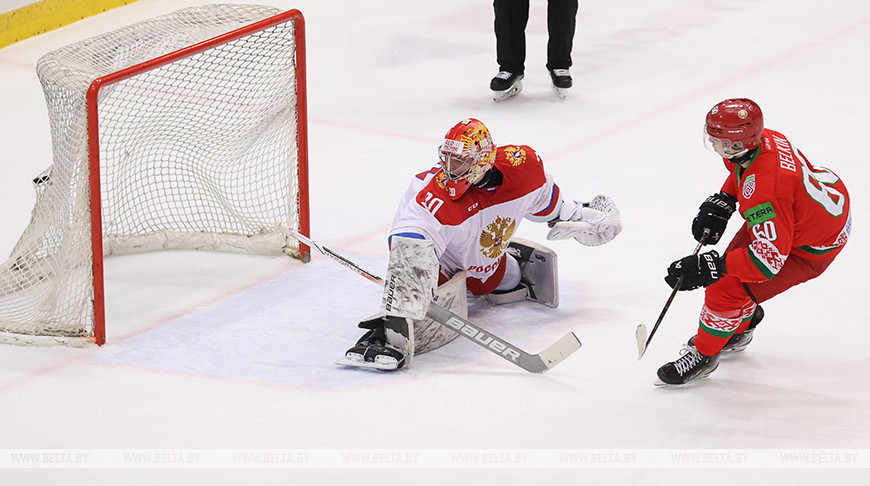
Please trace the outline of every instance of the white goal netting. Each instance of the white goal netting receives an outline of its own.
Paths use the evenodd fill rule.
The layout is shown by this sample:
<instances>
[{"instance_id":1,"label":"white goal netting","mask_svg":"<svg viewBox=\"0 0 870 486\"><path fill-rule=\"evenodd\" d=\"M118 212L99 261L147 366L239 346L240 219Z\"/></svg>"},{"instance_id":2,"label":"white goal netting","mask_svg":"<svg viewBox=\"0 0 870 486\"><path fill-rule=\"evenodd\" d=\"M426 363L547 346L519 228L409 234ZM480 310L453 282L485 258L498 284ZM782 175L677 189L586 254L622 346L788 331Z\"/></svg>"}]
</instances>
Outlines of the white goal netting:
<instances>
[{"instance_id":1,"label":"white goal netting","mask_svg":"<svg viewBox=\"0 0 870 486\"><path fill-rule=\"evenodd\" d=\"M36 66L49 112L53 149L53 165L34 179L37 195L30 222L7 261L0 266L0 341L43 344L42 339L73 345L83 338L100 343L102 311L102 255L177 248L208 249L301 257L298 243L279 232L278 225L307 229L306 169L300 132L304 132L304 112L300 117L300 85L297 72L296 24L275 8L244 5L211 5L185 9L76 43L44 55Z\"/></svg>"}]
</instances>

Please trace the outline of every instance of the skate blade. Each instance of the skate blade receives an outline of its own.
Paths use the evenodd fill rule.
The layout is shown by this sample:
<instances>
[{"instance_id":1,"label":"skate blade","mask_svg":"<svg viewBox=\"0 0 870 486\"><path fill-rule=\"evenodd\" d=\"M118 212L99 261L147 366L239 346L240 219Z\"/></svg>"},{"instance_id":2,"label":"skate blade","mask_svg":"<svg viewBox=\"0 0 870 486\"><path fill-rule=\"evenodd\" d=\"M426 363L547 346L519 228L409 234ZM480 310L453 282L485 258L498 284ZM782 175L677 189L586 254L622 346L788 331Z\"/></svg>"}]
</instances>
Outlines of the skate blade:
<instances>
[{"instance_id":1,"label":"skate blade","mask_svg":"<svg viewBox=\"0 0 870 486\"><path fill-rule=\"evenodd\" d=\"M552 88L556 96L561 100L562 100L566 99L568 92L568 88L560 88L553 85Z\"/></svg>"},{"instance_id":2,"label":"skate blade","mask_svg":"<svg viewBox=\"0 0 870 486\"><path fill-rule=\"evenodd\" d=\"M700 382L704 379L709 377L712 373L718 369L719 363L717 365L712 369L711 369L704 374L695 377L685 383L679 384L672 384L663 382L660 378L656 377L656 379L653 384L656 386L673 387L690 387Z\"/></svg>"},{"instance_id":3,"label":"skate blade","mask_svg":"<svg viewBox=\"0 0 870 486\"><path fill-rule=\"evenodd\" d=\"M517 81L515 84L508 89L503 91L493 91L493 102L500 102L506 100L515 96L522 91L522 85L521 81Z\"/></svg>"},{"instance_id":4,"label":"skate blade","mask_svg":"<svg viewBox=\"0 0 870 486\"><path fill-rule=\"evenodd\" d=\"M384 362L366 361L359 357L352 357L346 356L335 361L335 364L341 366L386 371L393 371L398 368L398 364L394 359L392 362L388 361Z\"/></svg>"},{"instance_id":5,"label":"skate blade","mask_svg":"<svg viewBox=\"0 0 870 486\"><path fill-rule=\"evenodd\" d=\"M652 384L657 387L662 387L669 388L667 387L680 388L690 388L700 384L703 379L708 377L710 375L705 375L702 377L697 377L685 383L681 384L676 384L666 383L661 380L658 376Z\"/></svg>"}]
</instances>

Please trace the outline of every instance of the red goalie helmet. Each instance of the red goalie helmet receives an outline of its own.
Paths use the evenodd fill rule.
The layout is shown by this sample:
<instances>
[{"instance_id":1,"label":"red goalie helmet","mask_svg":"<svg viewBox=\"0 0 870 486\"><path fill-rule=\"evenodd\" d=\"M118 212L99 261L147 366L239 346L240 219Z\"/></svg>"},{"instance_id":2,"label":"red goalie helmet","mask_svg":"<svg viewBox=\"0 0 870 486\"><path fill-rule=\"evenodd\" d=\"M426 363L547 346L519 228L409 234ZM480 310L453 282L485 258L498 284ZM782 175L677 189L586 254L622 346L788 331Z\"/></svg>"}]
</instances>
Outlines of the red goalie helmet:
<instances>
[{"instance_id":1,"label":"red goalie helmet","mask_svg":"<svg viewBox=\"0 0 870 486\"><path fill-rule=\"evenodd\" d=\"M714 106L706 116L705 133L705 140L709 148L715 151L725 158L730 158L744 154L760 145L764 126L762 111L756 103L748 99L727 99Z\"/></svg>"},{"instance_id":2,"label":"red goalie helmet","mask_svg":"<svg viewBox=\"0 0 870 486\"><path fill-rule=\"evenodd\" d=\"M453 126L445 135L443 143L438 147L439 163L442 167L443 183L451 199L457 199L466 192L470 185L475 183L491 168L495 155L495 148L488 128L479 120L472 118L468 118Z\"/></svg>"}]
</instances>

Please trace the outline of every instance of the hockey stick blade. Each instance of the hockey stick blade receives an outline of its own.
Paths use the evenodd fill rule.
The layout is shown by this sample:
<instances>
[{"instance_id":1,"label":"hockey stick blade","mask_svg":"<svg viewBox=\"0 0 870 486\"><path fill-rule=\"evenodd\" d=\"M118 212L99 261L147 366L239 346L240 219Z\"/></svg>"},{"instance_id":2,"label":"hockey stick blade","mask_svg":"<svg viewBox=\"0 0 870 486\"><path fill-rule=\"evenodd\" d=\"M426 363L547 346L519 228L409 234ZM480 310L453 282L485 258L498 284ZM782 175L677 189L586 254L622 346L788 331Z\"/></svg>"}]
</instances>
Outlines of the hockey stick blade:
<instances>
[{"instance_id":1,"label":"hockey stick blade","mask_svg":"<svg viewBox=\"0 0 870 486\"><path fill-rule=\"evenodd\" d=\"M678 279L657 320L648 336L646 336L647 331L645 326L641 323L636 330L636 336L638 348L638 361L642 358L648 346L663 320L678 291L681 287L685 276L681 275ZM698 254L701 248L706 242L709 236L709 230L705 230L703 235L699 241L692 254L693 256ZM641 334L645 335L643 340L641 340Z\"/></svg>"},{"instance_id":2,"label":"hockey stick blade","mask_svg":"<svg viewBox=\"0 0 870 486\"><path fill-rule=\"evenodd\" d=\"M449 328L480 346L527 371L533 373L543 373L551 369L583 346L574 333L570 332L538 354L530 354L481 328L467 320L433 303L428 308L427 314L432 320Z\"/></svg>"},{"instance_id":3,"label":"hockey stick blade","mask_svg":"<svg viewBox=\"0 0 870 486\"><path fill-rule=\"evenodd\" d=\"M551 345L540 353L535 355L524 351L437 304L432 301L427 312L427 316L437 323L453 330L458 334L523 369L533 373L544 373L581 348L581 343L574 333L570 332L555 343ZM318 244L309 238L281 223L279 227L286 235L298 240L375 283L383 285L383 279L363 269L349 260Z\"/></svg>"},{"instance_id":4,"label":"hockey stick blade","mask_svg":"<svg viewBox=\"0 0 870 486\"><path fill-rule=\"evenodd\" d=\"M636 334L638 353L638 361L642 358L646 350L647 344L648 331L646 326L641 322L636 329Z\"/></svg>"}]
</instances>

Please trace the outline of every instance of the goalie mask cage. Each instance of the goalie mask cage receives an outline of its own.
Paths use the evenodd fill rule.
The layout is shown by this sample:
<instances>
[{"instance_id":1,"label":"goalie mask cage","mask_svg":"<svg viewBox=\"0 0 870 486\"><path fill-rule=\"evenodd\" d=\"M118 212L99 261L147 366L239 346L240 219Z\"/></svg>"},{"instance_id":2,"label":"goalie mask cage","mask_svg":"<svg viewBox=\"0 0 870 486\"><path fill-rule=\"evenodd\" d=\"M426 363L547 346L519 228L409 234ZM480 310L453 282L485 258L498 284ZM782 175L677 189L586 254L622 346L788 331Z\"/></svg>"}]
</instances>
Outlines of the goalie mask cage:
<instances>
[{"instance_id":1,"label":"goalie mask cage","mask_svg":"<svg viewBox=\"0 0 870 486\"><path fill-rule=\"evenodd\" d=\"M104 255L164 249L211 249L257 254L286 254L308 261L309 248L279 231L282 224L308 235L307 156L304 37L304 20L300 12L248 5L211 5L184 9L61 48L44 55L36 65L49 112L53 149L53 165L34 179L37 194L31 220L7 261L0 266L0 342L80 345L105 342L102 260Z\"/></svg>"}]
</instances>

